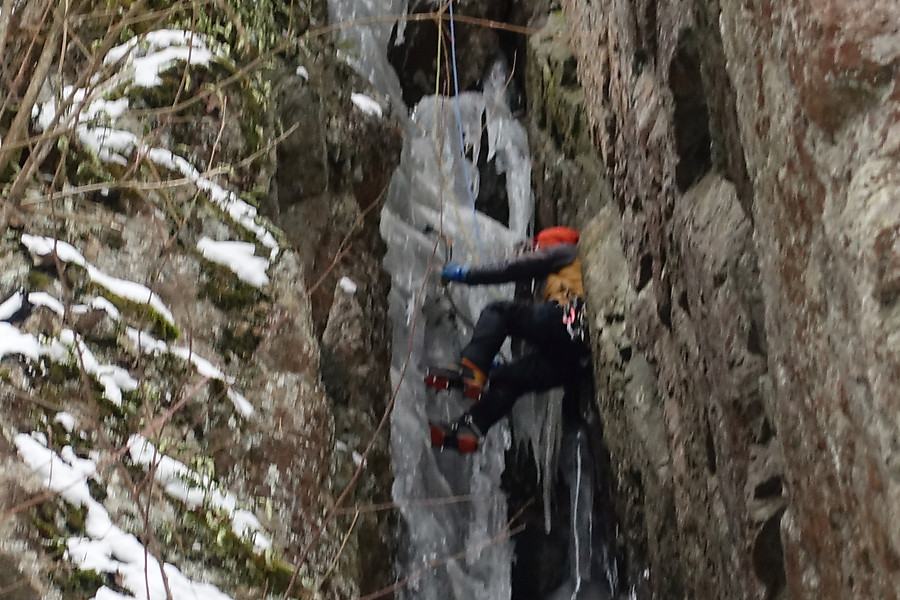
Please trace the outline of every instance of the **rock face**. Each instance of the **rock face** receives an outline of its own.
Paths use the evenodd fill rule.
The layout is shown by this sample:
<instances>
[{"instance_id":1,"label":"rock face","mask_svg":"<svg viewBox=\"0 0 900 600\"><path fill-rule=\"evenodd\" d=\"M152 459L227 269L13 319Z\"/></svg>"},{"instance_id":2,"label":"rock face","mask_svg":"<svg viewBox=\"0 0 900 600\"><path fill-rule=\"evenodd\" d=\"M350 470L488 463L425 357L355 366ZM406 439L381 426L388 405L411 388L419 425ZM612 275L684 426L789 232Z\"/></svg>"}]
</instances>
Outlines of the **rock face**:
<instances>
[{"instance_id":1,"label":"rock face","mask_svg":"<svg viewBox=\"0 0 900 600\"><path fill-rule=\"evenodd\" d=\"M350 102L350 92L368 91L368 85L345 64L335 60L323 50L312 63L305 78L287 73L277 87L279 118L285 130L297 123L297 129L278 147L275 175L268 199L268 212L302 257L305 283L308 287L312 322L320 342L321 379L330 400L337 436L345 446L338 453L337 483L342 491L349 484L351 492L342 502L346 509L357 503L389 503L391 476L387 430L383 426L391 391L389 379L390 345L387 304L390 281L381 264L385 248L377 228L388 182L399 160L402 143L399 126L393 120L366 114ZM342 568L361 590L369 593L392 584L394 534L386 511L376 511L340 521L356 530ZM366 453L364 468L347 459Z\"/></svg>"},{"instance_id":2,"label":"rock face","mask_svg":"<svg viewBox=\"0 0 900 600\"><path fill-rule=\"evenodd\" d=\"M498 50L520 68L510 85L527 89L539 227L559 223L580 227L595 361L596 405L611 466L622 553L639 598L799 599L896 598L900 595L900 116L900 7L896 0L564 0L554 13L537 1L455 4L470 20L457 31L461 89L477 87ZM329 512L339 497L345 506L386 502L390 480L383 415L389 401L386 293L377 223L380 200L401 146L395 125L352 104L350 93L371 91L327 46L304 38L257 73L254 51L242 55L239 44L279 41L286 22L302 31L324 21L325 4L224 2L225 14L181 15L183 25L201 23L210 39L234 44L231 62L165 73L158 89L127 95L133 111L123 118L101 110L83 123L108 125L178 153L199 170L220 161L236 167L210 176L269 217L251 220L277 239L280 251L261 290L200 254L201 237L252 241L257 258L270 251L258 237L173 169L147 163L143 151L120 149L124 163L104 163L72 134L33 136L26 100L44 103L47 90L89 80L83 46L57 53L70 31L65 10L44 14L37 3L18 3L0 19L0 69L14 95L0 110L0 188L18 197L4 205L0 241L0 303L22 290L34 298L29 310L4 310L4 320L41 343L78 338L85 346L34 358L7 347L16 334L4 324L0 370L0 505L0 589L22 598L86 598L118 580L63 560L66 541L85 534L85 509L51 493L23 460L16 443L22 433L75 463L95 457L108 461L89 489L123 531L140 536L159 557L241 599L290 588L297 597L352 598L387 587L392 580L390 522L385 512ZM160 448L239 497L269 531L277 551L256 555L219 514L163 496L159 482L122 454L128 438L166 414L153 439ZM147 287L171 310L172 319L97 287L86 268L28 251L22 234L49 236L71 243L99 272ZM435 48L437 28L421 21L394 54L410 102L434 90L437 71L424 48ZM71 23L78 40L110 36L97 51L105 51L130 34L102 21L109 14ZM109 374L123 368L140 383L115 403L98 369L85 367L85 348ZM129 327L186 350L144 352ZM33 68L50 75L44 87L7 76ZM491 19L534 28L527 47L517 28L481 27ZM45 44L34 66L19 63L33 43ZM250 418L228 396L238 390L255 408ZM123 85L100 94L111 105L126 98ZM273 151L264 144L296 125ZM203 91L226 80L236 84L211 95ZM112 3L137 12L142 2ZM99 188L122 183L112 195Z\"/></svg>"},{"instance_id":3,"label":"rock face","mask_svg":"<svg viewBox=\"0 0 900 600\"><path fill-rule=\"evenodd\" d=\"M334 48L303 31L326 14L325 4L235 3L228 0L187 15L177 12L143 18L133 55L163 51L141 65L147 71L158 67L160 84L136 86L127 59L95 77L82 124L55 129L36 177L0 167L0 188L21 187L23 197L0 232L0 303L9 300L0 311L0 505L1 509L0 588L22 598L91 598L102 585L127 594L137 585L124 576L126 556L85 567L65 550L75 540L97 534L90 525L102 511L125 536L168 565L164 595L181 585L181 576L215 586L230 597L356 598L392 584L393 540L388 511L354 511L354 506L387 502L391 480L385 432L379 427L390 398L386 276L379 267L384 249L377 230L382 193L399 157L400 139L392 117L354 105L352 93L372 94L368 84L335 56ZM37 105L45 107L87 67L80 52L56 52L48 40L45 56L63 56ZM95 27L117 31L102 53L118 42L119 15L114 2L102 18L83 18L90 6L72 6L72 36L93 39ZM130 443L137 432L151 440L164 466L144 469ZM258 523L271 546L259 546L228 515L238 507L243 523ZM23 446L57 457L57 472L44 477ZM228 255L244 257L243 267L204 252L203 241L228 242ZM14 7L10 48L18 48L30 12ZM76 466L78 497L51 487ZM270 46L281 42L286 24L299 29L296 44L273 55ZM47 40L58 34L69 14L61 10L45 23ZM0 51L0 72L17 72L20 57ZM28 243L31 235L59 240L45 252ZM40 151L34 146L15 161L32 165ZM9 117L0 114L0 138L7 142ZM159 479L172 464L180 465L170 481ZM183 36L172 29L194 25L199 29ZM104 147L115 136L126 142ZM103 87L114 72L116 86ZM98 464L95 477L84 465ZM151 567L147 588L157 580Z\"/></svg>"},{"instance_id":4,"label":"rock face","mask_svg":"<svg viewBox=\"0 0 900 600\"><path fill-rule=\"evenodd\" d=\"M730 1L564 0L563 6L594 144L612 189L613 205L594 215L584 237L585 274L588 281L599 404L616 479L617 509L624 531L632 582L659 598L896 598L900 593L900 472L897 467L900 399L900 14L897 2Z\"/></svg>"}]
</instances>

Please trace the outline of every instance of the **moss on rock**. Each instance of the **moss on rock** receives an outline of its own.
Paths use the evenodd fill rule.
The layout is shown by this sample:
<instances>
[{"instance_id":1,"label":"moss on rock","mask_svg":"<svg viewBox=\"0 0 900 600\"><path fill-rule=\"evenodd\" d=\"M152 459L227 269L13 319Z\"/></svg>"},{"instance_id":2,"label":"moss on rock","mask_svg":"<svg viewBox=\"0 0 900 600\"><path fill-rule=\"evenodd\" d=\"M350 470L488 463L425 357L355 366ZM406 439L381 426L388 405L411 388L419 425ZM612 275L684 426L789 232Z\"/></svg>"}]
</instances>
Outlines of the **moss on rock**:
<instances>
[{"instance_id":1,"label":"moss on rock","mask_svg":"<svg viewBox=\"0 0 900 600\"><path fill-rule=\"evenodd\" d=\"M242 281L228 268L208 261L202 261L201 266L201 280L200 291L201 297L207 298L216 306L225 312L248 309L262 300L264 296L260 289Z\"/></svg>"},{"instance_id":2,"label":"moss on rock","mask_svg":"<svg viewBox=\"0 0 900 600\"><path fill-rule=\"evenodd\" d=\"M63 559L66 549L66 541L69 537L85 535L87 508L74 506L58 498L40 503L29 510L30 523L42 538L45 550L55 557L56 568L50 573L50 578L66 599L79 600L93 598L100 586L109 584L108 578L93 570L81 570Z\"/></svg>"},{"instance_id":3,"label":"moss on rock","mask_svg":"<svg viewBox=\"0 0 900 600\"><path fill-rule=\"evenodd\" d=\"M115 305L122 314L125 320L154 335L166 341L176 340L180 335L180 330L178 326L151 306L148 302L138 302L118 295L112 292L107 288L91 281L86 287L86 291L95 293L100 296L104 297Z\"/></svg>"}]
</instances>

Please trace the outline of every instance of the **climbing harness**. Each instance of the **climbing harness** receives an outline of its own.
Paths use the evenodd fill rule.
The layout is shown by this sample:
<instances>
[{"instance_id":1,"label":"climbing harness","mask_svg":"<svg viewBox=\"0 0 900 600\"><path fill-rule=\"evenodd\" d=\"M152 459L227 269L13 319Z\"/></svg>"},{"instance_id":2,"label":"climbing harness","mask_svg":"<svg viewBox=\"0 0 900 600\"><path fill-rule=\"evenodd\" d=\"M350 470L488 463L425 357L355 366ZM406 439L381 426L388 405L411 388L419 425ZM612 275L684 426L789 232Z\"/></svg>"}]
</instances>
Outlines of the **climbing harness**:
<instances>
[{"instance_id":1,"label":"climbing harness","mask_svg":"<svg viewBox=\"0 0 900 600\"><path fill-rule=\"evenodd\" d=\"M580 298L574 298L566 304L562 306L563 310L563 316L562 320L572 341L584 344L588 343L587 329L584 317L584 301Z\"/></svg>"}]
</instances>

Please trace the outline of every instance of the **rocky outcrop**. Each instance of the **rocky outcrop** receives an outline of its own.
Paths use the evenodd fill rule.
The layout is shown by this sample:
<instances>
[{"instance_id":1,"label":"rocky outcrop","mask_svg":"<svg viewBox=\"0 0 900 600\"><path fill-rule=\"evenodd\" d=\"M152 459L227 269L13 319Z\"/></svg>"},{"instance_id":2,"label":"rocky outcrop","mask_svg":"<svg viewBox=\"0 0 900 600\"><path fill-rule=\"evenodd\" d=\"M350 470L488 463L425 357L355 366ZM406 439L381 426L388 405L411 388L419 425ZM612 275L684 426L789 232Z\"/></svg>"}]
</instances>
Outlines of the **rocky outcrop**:
<instances>
[{"instance_id":1,"label":"rocky outcrop","mask_svg":"<svg viewBox=\"0 0 900 600\"><path fill-rule=\"evenodd\" d=\"M102 586L126 593L135 589L123 554L85 566L66 547L96 534L91 525L102 512L127 539L146 546L148 554L168 563L162 585L174 590L187 578L239 599L265 596L354 598L392 583L393 540L387 511L354 509L388 501L391 480L382 421L390 397L386 277L382 272L378 214L400 147L396 123L376 109L377 98L355 103L353 94L373 94L366 82L335 57L334 47L303 31L325 14L324 3L300 7L222 2L186 17L173 8L167 26L198 25L190 36L162 28L162 15L148 14L138 33L151 32L112 68L92 80L103 92L84 101L91 116L43 136L53 142L35 178L15 168L0 173L0 186L19 186L24 192L0 238L0 309L0 369L3 537L0 553L0 587L22 597L89 598ZM86 65L74 51L52 70L65 80L49 79L37 104L43 112ZM97 25L73 7L72 33ZM76 467L75 496L55 483ZM140 454L133 435L139 433L153 443L149 458ZM290 48L280 47L286 24L299 30ZM158 68L159 83L132 86L134 76L147 78ZM39 144L22 153L20 163L30 163L42 148ZM55 457L49 477L35 456ZM119 25L114 9L102 17L112 31ZM6 118L0 120L0 138L7 144ZM149 56L139 70L128 61ZM14 23L33 15L13 12ZM148 587L159 577L151 565Z\"/></svg>"},{"instance_id":2,"label":"rocky outcrop","mask_svg":"<svg viewBox=\"0 0 900 600\"><path fill-rule=\"evenodd\" d=\"M660 598L897 598L898 556L896 447L900 368L897 279L898 247L898 67L900 63L900 13L895 3L735 2L568 1L562 2L596 147L618 208L601 212L586 230L585 267L592 315L598 399L616 478L618 512L625 529L632 581Z\"/></svg>"},{"instance_id":3,"label":"rocky outcrop","mask_svg":"<svg viewBox=\"0 0 900 600\"><path fill-rule=\"evenodd\" d=\"M83 145L84 136L29 131L29 102L48 103L47 91L90 81L84 45L57 52L66 39L107 39L89 52L104 52L133 33L96 15L62 27L69 14L22 2L0 17L0 76L13 96L0 107L0 186L16 200L4 203L0 241L0 302L9 299L0 347L2 535L0 589L22 597L90 597L102 584L121 590L122 580L64 561L66 541L86 533L86 507L48 490L22 457L20 435L59 454L71 468L90 460L103 466L87 488L124 532L133 533L163 560L242 599L289 588L298 596L353 597L388 586L392 576L389 513L354 509L388 500L390 471L382 426L389 401L386 296L376 213L401 144L392 121L352 102L350 93L372 91L318 38L298 35L324 19L324 5L225 2L201 18L166 12L140 18L142 33L155 18L199 25L203 35L234 50L229 59L165 73L158 89L133 94L113 85L98 96L111 103L81 125L111 126L142 139L109 163ZM900 8L893 1L562 0L562 10L540 18L543 2L462 2L456 41L461 90L477 87L499 51L518 68L510 89L527 88L539 226L561 223L582 228L596 389L629 583L641 598L897 598L900 564L899 394L900 382ZM276 550L256 553L218 511L173 499L125 446L135 432L150 434L160 451L191 468L192 477L233 493L270 534ZM436 25L412 21L395 56L410 103L435 89ZM271 256L270 233L280 249L260 289L200 253L203 236L252 243L255 257ZM196 176L148 160L150 146L177 153L200 172L220 162L229 165L199 186ZM98 283L97 272L134 284L171 310L171 319L147 302L135 302ZM84 263L27 246L25 234L71 242ZM226 211L214 200L225 189L269 218ZM286 26L297 28L298 39L270 54ZM131 110L123 119L108 110L127 96Z\"/></svg>"},{"instance_id":4,"label":"rocky outcrop","mask_svg":"<svg viewBox=\"0 0 900 600\"><path fill-rule=\"evenodd\" d=\"M350 93L371 92L368 85L344 63L335 60L326 52L320 52L304 77L286 72L277 85L278 110L283 128L299 127L278 146L275 175L268 199L268 212L302 257L305 284L308 288L312 321L317 337L321 339L321 380L330 399L339 444L336 482L340 491L350 487L341 509L347 516L338 521L355 532L342 556L343 571L364 591L380 590L392 584L394 535L388 511L366 511L361 515L350 509L357 504L382 504L390 502L391 473L387 431L384 426L389 399L390 330L387 319L387 302L390 280L380 264L386 250L377 227L390 177L399 160L402 143L399 125L388 116L368 114L351 102Z\"/></svg>"},{"instance_id":5,"label":"rocky outcrop","mask_svg":"<svg viewBox=\"0 0 900 600\"><path fill-rule=\"evenodd\" d=\"M742 138L755 190L753 210L767 312L766 325L779 435L785 453L786 485L790 502L782 524L788 589L797 598L884 597L900 596L900 544L897 458L900 369L900 305L897 294L900 218L898 167L900 162L900 8L894 3L828 3L798 2L784 8L763 4L755 14L723 7L722 27L730 75L736 86ZM748 58L763 65L762 74Z\"/></svg>"},{"instance_id":6,"label":"rocky outcrop","mask_svg":"<svg viewBox=\"0 0 900 600\"><path fill-rule=\"evenodd\" d=\"M563 14L557 10L536 21L534 26L541 25L529 38L528 52L525 63L525 75L527 95L527 120L536 206L536 229L563 223L575 226L585 223L612 199L604 167L595 150L591 136L592 128L584 109L584 91L577 79L577 61L565 41L568 34Z\"/></svg>"}]
</instances>

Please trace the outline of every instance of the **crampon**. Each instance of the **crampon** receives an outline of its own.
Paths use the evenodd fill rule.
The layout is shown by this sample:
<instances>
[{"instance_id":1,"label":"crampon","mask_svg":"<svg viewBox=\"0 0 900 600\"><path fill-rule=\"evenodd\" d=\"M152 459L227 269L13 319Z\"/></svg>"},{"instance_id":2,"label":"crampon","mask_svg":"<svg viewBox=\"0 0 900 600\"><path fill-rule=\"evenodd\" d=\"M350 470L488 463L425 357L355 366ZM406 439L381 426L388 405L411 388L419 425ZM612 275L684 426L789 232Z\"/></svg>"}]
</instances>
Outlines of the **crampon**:
<instances>
[{"instance_id":1,"label":"crampon","mask_svg":"<svg viewBox=\"0 0 900 600\"><path fill-rule=\"evenodd\" d=\"M455 450L462 454L467 454L475 452L478 447L480 438L474 431L467 427L455 427L450 425L430 423L430 434L432 446L444 448L450 448Z\"/></svg>"},{"instance_id":2,"label":"crampon","mask_svg":"<svg viewBox=\"0 0 900 600\"><path fill-rule=\"evenodd\" d=\"M480 397L483 390L482 386L475 383L464 378L462 374L456 369L450 368L430 368L426 374L424 380L427 387L440 391L449 390L461 390L464 397L477 401Z\"/></svg>"}]
</instances>

